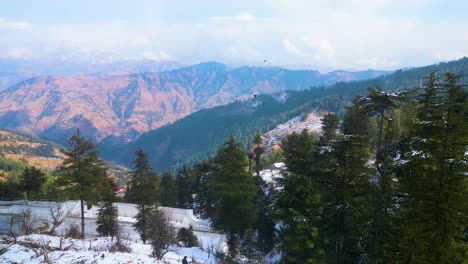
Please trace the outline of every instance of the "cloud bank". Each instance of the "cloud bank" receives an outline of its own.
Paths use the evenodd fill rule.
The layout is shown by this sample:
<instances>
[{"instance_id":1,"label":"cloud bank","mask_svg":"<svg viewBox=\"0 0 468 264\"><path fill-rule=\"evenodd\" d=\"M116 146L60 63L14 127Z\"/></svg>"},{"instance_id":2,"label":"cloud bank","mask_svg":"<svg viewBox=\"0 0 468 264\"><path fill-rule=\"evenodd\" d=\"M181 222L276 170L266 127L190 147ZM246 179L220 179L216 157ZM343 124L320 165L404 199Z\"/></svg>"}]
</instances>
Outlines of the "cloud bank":
<instances>
[{"instance_id":1,"label":"cloud bank","mask_svg":"<svg viewBox=\"0 0 468 264\"><path fill-rule=\"evenodd\" d=\"M88 18L78 16L68 19L64 16L46 17L45 10L31 11L29 16L20 16L13 12L20 7L11 7L6 11L0 12L0 58L51 58L65 60L85 60L95 62L135 59L174 60L186 63L215 60L234 65L275 65L302 68L327 69L391 69L429 64L439 61L455 59L468 55L468 19L456 11L468 5L462 2L453 1L450 8L446 8L442 0L415 0L411 1L393 0L332 0L304 1L300 0L248 1L221 4L217 1L155 1L154 12L146 11L145 4L150 9L151 1L137 1L138 7L129 6L133 1L116 1L114 11L110 2L107 10L99 10L105 6L102 2ZM82 5L72 3L67 6L81 12Z\"/></svg>"}]
</instances>

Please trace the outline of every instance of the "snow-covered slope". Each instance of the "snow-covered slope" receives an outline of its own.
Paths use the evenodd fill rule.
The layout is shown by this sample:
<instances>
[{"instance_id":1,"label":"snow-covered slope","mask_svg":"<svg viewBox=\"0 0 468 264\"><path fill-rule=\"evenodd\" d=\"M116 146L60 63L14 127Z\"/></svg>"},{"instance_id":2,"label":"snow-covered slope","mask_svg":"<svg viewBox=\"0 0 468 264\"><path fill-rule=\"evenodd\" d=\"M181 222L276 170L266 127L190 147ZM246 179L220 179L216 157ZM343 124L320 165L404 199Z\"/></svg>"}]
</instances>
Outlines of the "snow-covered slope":
<instances>
[{"instance_id":1,"label":"snow-covered slope","mask_svg":"<svg viewBox=\"0 0 468 264\"><path fill-rule=\"evenodd\" d=\"M181 263L184 256L187 256L189 263L217 263L213 254L207 250L203 250L199 248L195 248L172 247L169 252L165 254L162 260L157 260L151 256L151 246L128 240L123 240L123 243L129 247L131 251L129 253L119 252L112 252L112 248L115 244L115 239L113 243L109 238L92 238L83 240L67 239L55 236L41 235L20 236L16 244L0 238L0 263L23 263L28 264L51 263L62 263L66 264L75 263L85 264L89 263L98 264L116 264L120 263L124 264L131 263L135 264L152 263L168 263L170 264Z\"/></svg>"}]
</instances>

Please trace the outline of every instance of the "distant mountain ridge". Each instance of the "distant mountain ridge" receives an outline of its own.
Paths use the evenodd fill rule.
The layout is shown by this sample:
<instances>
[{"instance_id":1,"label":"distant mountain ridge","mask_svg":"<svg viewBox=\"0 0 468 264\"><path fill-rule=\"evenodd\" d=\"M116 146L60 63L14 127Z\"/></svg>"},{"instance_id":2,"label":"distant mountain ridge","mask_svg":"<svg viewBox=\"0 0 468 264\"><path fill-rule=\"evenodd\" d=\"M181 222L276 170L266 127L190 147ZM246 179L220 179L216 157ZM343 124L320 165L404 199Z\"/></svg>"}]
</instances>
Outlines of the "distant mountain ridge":
<instances>
[{"instance_id":1,"label":"distant mountain ridge","mask_svg":"<svg viewBox=\"0 0 468 264\"><path fill-rule=\"evenodd\" d=\"M349 104L355 95L364 95L368 87L379 85L387 91L393 92L408 88L420 87L424 80L431 72L436 71L439 76L449 71L453 73L465 76L462 80L462 84L468 84L468 58L463 58L459 60L422 67L395 71L394 73L367 80L347 82L339 82L333 85L325 86L299 91L285 91L274 94L266 94L246 100L195 112L182 119L153 131L142 134L135 142L124 144L110 144L106 141L101 142L100 150L105 159L129 165L135 148L141 148L150 154L151 165L158 171L162 171L198 161L213 154L229 136L233 135L247 146L251 143L253 136L259 132L264 133L271 130L277 125L283 123L292 118L306 114L313 111L327 111L340 112Z\"/></svg>"},{"instance_id":2,"label":"distant mountain ridge","mask_svg":"<svg viewBox=\"0 0 468 264\"><path fill-rule=\"evenodd\" d=\"M0 90L4 89L27 79L40 76L65 76L88 75L100 77L107 77L112 76L146 72L158 72L176 69L186 65L173 61L137 60L118 61L114 62L91 63L82 61L46 60L33 60L11 59L0 59Z\"/></svg>"},{"instance_id":3,"label":"distant mountain ridge","mask_svg":"<svg viewBox=\"0 0 468 264\"><path fill-rule=\"evenodd\" d=\"M55 142L63 142L78 126L87 137L92 137L98 141L105 139L118 142L136 139L141 133L153 130L173 122L198 110L226 104L236 100L243 100L251 98L253 94L273 93L285 90L301 90L313 86L330 85L338 81L351 81L374 77L386 73L382 71L349 72L339 71L323 74L317 71L305 70L289 70L276 67L248 67L232 68L217 62L208 62L158 73L150 72L116 76L57 76L35 77L19 83L0 92L0 127L30 132Z\"/></svg>"}]
</instances>

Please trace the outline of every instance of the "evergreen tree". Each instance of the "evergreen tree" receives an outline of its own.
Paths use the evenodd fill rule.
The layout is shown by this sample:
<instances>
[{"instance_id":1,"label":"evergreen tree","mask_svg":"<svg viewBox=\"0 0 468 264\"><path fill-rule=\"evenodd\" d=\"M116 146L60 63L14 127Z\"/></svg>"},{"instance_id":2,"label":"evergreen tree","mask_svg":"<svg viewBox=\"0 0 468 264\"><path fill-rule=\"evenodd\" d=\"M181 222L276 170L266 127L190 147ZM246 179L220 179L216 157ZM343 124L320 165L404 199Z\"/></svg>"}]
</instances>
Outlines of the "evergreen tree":
<instances>
[{"instance_id":1,"label":"evergreen tree","mask_svg":"<svg viewBox=\"0 0 468 264\"><path fill-rule=\"evenodd\" d=\"M157 174L153 172L153 170L149 164L147 154L141 149L137 149L135 153L135 160L132 162L135 168L131 173L131 179L129 182L129 188L132 201L137 204L138 212L136 216L135 215L136 222L134 226L141 237L143 243L146 243L148 227L148 216L157 204L157 200L159 187L159 178Z\"/></svg>"},{"instance_id":2,"label":"evergreen tree","mask_svg":"<svg viewBox=\"0 0 468 264\"><path fill-rule=\"evenodd\" d=\"M392 115L395 108L405 99L402 93L385 93L381 87L377 86L376 88L368 88L369 94L361 99L361 108L363 112L376 117L377 121L377 134L375 150L375 166L377 173L377 183L378 183L376 211L373 223L373 231L371 245L371 258L378 263L385 263L394 262L394 247L398 234L394 228L395 212L395 208L393 179L394 177L394 161L393 157L396 151L394 143L395 139L394 126Z\"/></svg>"},{"instance_id":3,"label":"evergreen tree","mask_svg":"<svg viewBox=\"0 0 468 264\"><path fill-rule=\"evenodd\" d=\"M256 246L260 249L260 251L266 254L272 250L274 246L275 230L275 223L273 214L271 209L273 205L273 202L270 195L266 193L269 192L268 187L264 180L259 176L253 176L256 188L255 201L255 205L257 209L257 218L254 227L257 232L256 242Z\"/></svg>"},{"instance_id":4,"label":"evergreen tree","mask_svg":"<svg viewBox=\"0 0 468 264\"><path fill-rule=\"evenodd\" d=\"M205 218L212 218L215 213L215 205L214 207L215 197L214 190L209 187L209 182L213 175L214 169L213 162L210 158L210 160L204 161L195 165L193 169L195 173L196 177L196 181L194 186L195 198L194 204L195 204L194 212L200 215Z\"/></svg>"},{"instance_id":5,"label":"evergreen tree","mask_svg":"<svg viewBox=\"0 0 468 264\"><path fill-rule=\"evenodd\" d=\"M400 263L464 263L468 256L468 248L466 244L466 209L468 205L467 197L468 183L466 179L467 164L466 159L466 148L468 140L467 113L467 103L468 93L460 83L460 77L447 72L442 83L433 73L429 77L419 98L419 106L417 110L418 121L414 126L408 142L408 151L402 155L404 159L400 179L402 191L406 196L406 203L402 205L405 215L403 222L404 234L400 249Z\"/></svg>"},{"instance_id":6,"label":"evergreen tree","mask_svg":"<svg viewBox=\"0 0 468 264\"><path fill-rule=\"evenodd\" d=\"M323 132L320 138L320 144L323 145L328 145L331 141L335 139L337 135L337 131L339 124L339 119L337 115L333 113L327 113L321 120L323 124L322 128Z\"/></svg>"},{"instance_id":7,"label":"evergreen tree","mask_svg":"<svg viewBox=\"0 0 468 264\"><path fill-rule=\"evenodd\" d=\"M283 189L278 195L276 202L277 213L282 222L280 233L282 241L283 260L287 263L325 263L325 254L323 242L324 237L319 230L323 212L323 207L321 194L316 180L314 176L317 170L314 166L314 157L316 154L316 150L312 141L312 137L305 129L299 134L294 132L286 137L282 142L282 146L285 164L287 168L287 172L281 182Z\"/></svg>"},{"instance_id":8,"label":"evergreen tree","mask_svg":"<svg viewBox=\"0 0 468 264\"><path fill-rule=\"evenodd\" d=\"M178 173L176 178L177 196L177 204L178 208L189 209L193 207L193 200L192 196L193 192L193 187L195 183L196 179L193 170L189 169L184 166Z\"/></svg>"},{"instance_id":9,"label":"evergreen tree","mask_svg":"<svg viewBox=\"0 0 468 264\"><path fill-rule=\"evenodd\" d=\"M107 177L107 169L104 162L98 157L98 153L95 144L90 140L85 139L78 128L74 134L67 141L70 149L64 151L64 153L67 157L61 166L58 171L63 175L60 179L62 185L70 191L72 195L77 197L80 201L81 211L81 237L85 238L84 207L85 201L89 207L96 202L97 194L97 186L105 181Z\"/></svg>"},{"instance_id":10,"label":"evergreen tree","mask_svg":"<svg viewBox=\"0 0 468 264\"><path fill-rule=\"evenodd\" d=\"M177 203L177 189L172 175L170 171L165 171L167 172L164 172L161 179L160 188L160 197L159 199L162 206L172 207L176 207Z\"/></svg>"},{"instance_id":11,"label":"evergreen tree","mask_svg":"<svg viewBox=\"0 0 468 264\"><path fill-rule=\"evenodd\" d=\"M113 204L116 198L114 189L116 188L110 179L108 179L106 184L102 186L102 188L99 192L99 210L98 210L96 223L97 225L97 232L102 236L111 236L111 241L117 235L118 229L118 224L117 219L118 215L117 208Z\"/></svg>"},{"instance_id":12,"label":"evergreen tree","mask_svg":"<svg viewBox=\"0 0 468 264\"><path fill-rule=\"evenodd\" d=\"M188 229L183 227L180 229L179 230L177 234L177 240L181 242L182 242L183 246L186 247L195 247L199 246L199 242L193 231L193 227L190 225Z\"/></svg>"},{"instance_id":13,"label":"evergreen tree","mask_svg":"<svg viewBox=\"0 0 468 264\"><path fill-rule=\"evenodd\" d=\"M20 182L19 184L22 190L22 191L26 192L26 195L27 199L31 198L33 193L36 197L38 193L47 179L46 174L41 170L33 166L29 166L25 168L23 173L20 177Z\"/></svg>"},{"instance_id":14,"label":"evergreen tree","mask_svg":"<svg viewBox=\"0 0 468 264\"><path fill-rule=\"evenodd\" d=\"M246 170L248 164L243 152L240 148L240 144L235 141L234 137L230 137L224 144L215 157L213 166L214 170L210 178L209 187L214 191L214 206L216 210L212 219L213 227L228 234L228 242L231 253L235 253L238 239L247 229L252 227L255 221L256 213L254 202L255 188L253 181L251 177Z\"/></svg>"},{"instance_id":15,"label":"evergreen tree","mask_svg":"<svg viewBox=\"0 0 468 264\"><path fill-rule=\"evenodd\" d=\"M331 144L332 148L328 151L322 151L321 160L321 167L327 168L320 182L324 195L323 199L325 206L322 230L326 230L330 242L326 250L327 252L328 263L359 263L361 256L364 252L364 246L361 241L366 238L368 231L368 224L372 218L372 203L370 203L371 191L370 179L372 175L372 170L366 166L370 155L369 130L369 118L360 111L358 101L354 101L354 105L348 109L344 119L343 129L344 135L335 136L336 140Z\"/></svg>"}]
</instances>

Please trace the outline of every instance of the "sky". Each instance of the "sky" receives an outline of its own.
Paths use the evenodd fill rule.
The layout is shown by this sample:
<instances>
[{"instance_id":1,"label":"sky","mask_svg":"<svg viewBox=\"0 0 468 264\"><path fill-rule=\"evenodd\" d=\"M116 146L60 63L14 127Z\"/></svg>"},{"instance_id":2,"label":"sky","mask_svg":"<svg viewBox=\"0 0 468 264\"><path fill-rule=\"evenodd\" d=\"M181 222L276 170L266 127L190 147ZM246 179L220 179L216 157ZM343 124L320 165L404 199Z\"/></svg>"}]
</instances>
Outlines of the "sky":
<instances>
[{"instance_id":1,"label":"sky","mask_svg":"<svg viewBox=\"0 0 468 264\"><path fill-rule=\"evenodd\" d=\"M38 1L21 0L0 0L0 58L77 60L95 63L140 59L169 60L190 64L206 61L217 61L230 65L276 66L324 70L343 69L353 70L380 69L390 70L400 68L421 66L468 56L468 1L464 0L240 0L233 1L213 0L45 0Z\"/></svg>"}]
</instances>

